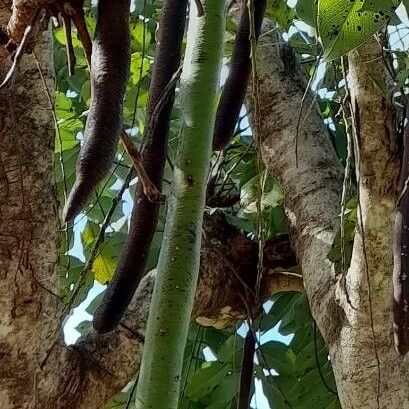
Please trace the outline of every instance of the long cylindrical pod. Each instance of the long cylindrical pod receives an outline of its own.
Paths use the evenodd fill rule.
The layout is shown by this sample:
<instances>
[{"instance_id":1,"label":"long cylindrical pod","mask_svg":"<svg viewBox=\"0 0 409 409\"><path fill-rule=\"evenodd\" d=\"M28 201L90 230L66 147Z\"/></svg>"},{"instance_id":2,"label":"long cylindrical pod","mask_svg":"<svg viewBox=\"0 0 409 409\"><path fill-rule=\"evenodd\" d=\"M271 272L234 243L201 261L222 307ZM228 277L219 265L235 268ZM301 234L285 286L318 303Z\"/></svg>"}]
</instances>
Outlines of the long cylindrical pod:
<instances>
[{"instance_id":1,"label":"long cylindrical pod","mask_svg":"<svg viewBox=\"0 0 409 409\"><path fill-rule=\"evenodd\" d=\"M182 43L185 28L187 4L187 0L166 0L162 12L162 17L160 23L159 42L155 58L150 89L150 97L147 109L146 121L145 147L142 153L143 165L150 180L160 189L162 185L163 171L166 158L169 125L175 94L175 86L170 87L166 100L155 121L153 118L156 108L164 96L163 93L180 66ZM106 292L101 305L94 316L93 325L96 330L101 333L113 330L119 322L128 306L144 272L147 258L154 233L156 229L160 204L151 202L143 193L143 189L139 187L135 196L129 231L115 274Z\"/></svg>"},{"instance_id":2,"label":"long cylindrical pod","mask_svg":"<svg viewBox=\"0 0 409 409\"><path fill-rule=\"evenodd\" d=\"M214 132L213 147L214 150L220 150L226 147L230 141L233 135L237 124L248 86L251 70L251 61L250 26L249 11L247 5L247 0L243 5L241 18L236 38L233 52L230 64L230 68L219 102L217 112ZM254 24L256 39L259 37L266 6L266 0L254 0Z\"/></svg>"},{"instance_id":3,"label":"long cylindrical pod","mask_svg":"<svg viewBox=\"0 0 409 409\"><path fill-rule=\"evenodd\" d=\"M253 381L253 374L254 358L256 346L256 340L255 335L252 328L249 328L248 332L245 338L243 347L242 368L241 367L239 390L237 405L237 409L248 409L250 404L252 387Z\"/></svg>"},{"instance_id":4,"label":"long cylindrical pod","mask_svg":"<svg viewBox=\"0 0 409 409\"><path fill-rule=\"evenodd\" d=\"M98 0L97 21L91 61L91 103L85 129L84 140L77 163L75 183L71 191L64 210L64 219L68 221L73 219L81 210L99 182L104 178L112 166L116 151L119 134L122 124L123 101L130 67L130 47L129 20L130 0L118 0L114 2L110 0Z\"/></svg>"},{"instance_id":5,"label":"long cylindrical pod","mask_svg":"<svg viewBox=\"0 0 409 409\"><path fill-rule=\"evenodd\" d=\"M164 235L158 266L158 272L153 293L136 396L136 407L146 409L177 409L178 403L183 359L199 269L202 223L205 200L206 183L209 166L215 115L214 108L221 64L225 26L225 0L201 0L204 10L204 14L199 17L193 1L191 6L187 47L181 80L181 106L184 124L184 128L180 139L174 167L173 183Z\"/></svg>"},{"instance_id":6,"label":"long cylindrical pod","mask_svg":"<svg viewBox=\"0 0 409 409\"><path fill-rule=\"evenodd\" d=\"M405 355L409 350L409 124L407 123L405 128L403 141L404 145L399 186L400 195L398 199L395 218L395 225L393 245L394 260L393 281L393 326L395 345L398 351L401 355ZM407 121L409 117L409 107L406 114Z\"/></svg>"}]
</instances>

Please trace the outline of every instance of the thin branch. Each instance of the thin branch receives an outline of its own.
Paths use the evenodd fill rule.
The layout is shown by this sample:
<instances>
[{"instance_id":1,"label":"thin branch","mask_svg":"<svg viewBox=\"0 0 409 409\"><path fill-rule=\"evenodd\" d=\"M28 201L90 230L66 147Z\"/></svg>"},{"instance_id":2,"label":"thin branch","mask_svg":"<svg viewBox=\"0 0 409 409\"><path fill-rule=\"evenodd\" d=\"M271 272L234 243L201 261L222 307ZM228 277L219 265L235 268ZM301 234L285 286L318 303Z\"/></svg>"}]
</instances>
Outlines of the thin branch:
<instances>
[{"instance_id":1,"label":"thin branch","mask_svg":"<svg viewBox=\"0 0 409 409\"><path fill-rule=\"evenodd\" d=\"M84 12L82 6L81 8L65 7L65 11L71 18L75 25L77 29L77 34L78 38L82 44L88 65L88 68L91 69L92 42L85 20Z\"/></svg>"},{"instance_id":2,"label":"thin branch","mask_svg":"<svg viewBox=\"0 0 409 409\"><path fill-rule=\"evenodd\" d=\"M178 80L183 68L181 64L173 75L171 79L166 86L163 91L160 98L155 107L152 114L149 125L149 129L153 129L154 126L157 122L164 106L166 104L171 93L170 92Z\"/></svg>"},{"instance_id":3,"label":"thin branch","mask_svg":"<svg viewBox=\"0 0 409 409\"><path fill-rule=\"evenodd\" d=\"M68 14L62 13L62 18L64 31L66 39L66 50L68 66L68 72L70 76L74 75L76 60L74 49L72 41L71 22L71 18Z\"/></svg>"},{"instance_id":4,"label":"thin branch","mask_svg":"<svg viewBox=\"0 0 409 409\"><path fill-rule=\"evenodd\" d=\"M164 202L165 197L153 183L148 176L142 163L142 157L140 153L127 133L123 130L120 135L121 142L122 142L128 154L132 160L135 169L138 175L144 193L147 198L152 202Z\"/></svg>"},{"instance_id":5,"label":"thin branch","mask_svg":"<svg viewBox=\"0 0 409 409\"><path fill-rule=\"evenodd\" d=\"M26 26L22 40L18 47L14 56L13 64L11 66L3 81L0 85L0 90L5 88L11 81L13 79L17 69L25 50L29 39L32 33L35 24L38 19L40 13L40 9L36 9L31 21L30 25Z\"/></svg>"}]
</instances>

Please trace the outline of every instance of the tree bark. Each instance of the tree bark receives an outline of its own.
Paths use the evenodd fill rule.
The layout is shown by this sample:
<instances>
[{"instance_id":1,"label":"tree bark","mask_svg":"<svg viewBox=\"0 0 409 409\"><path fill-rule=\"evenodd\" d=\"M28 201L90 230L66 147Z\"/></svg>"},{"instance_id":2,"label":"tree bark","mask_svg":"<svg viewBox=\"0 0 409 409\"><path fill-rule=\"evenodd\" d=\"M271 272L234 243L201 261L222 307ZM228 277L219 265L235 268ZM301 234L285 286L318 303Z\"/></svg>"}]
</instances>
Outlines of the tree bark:
<instances>
[{"instance_id":1,"label":"tree bark","mask_svg":"<svg viewBox=\"0 0 409 409\"><path fill-rule=\"evenodd\" d=\"M202 11L191 3L186 48L180 84L181 106L183 126L176 155L171 194L168 200L168 209L162 245L157 266L158 274L154 289L146 332L146 343L143 353L138 384L136 390L136 407L142 409L177 409L179 398L183 367L183 360L200 268L200 256L203 218L206 195L206 182L211 152L215 115L212 104L217 94L224 43L225 23L225 0L202 0Z\"/></svg>"},{"instance_id":2,"label":"tree bark","mask_svg":"<svg viewBox=\"0 0 409 409\"><path fill-rule=\"evenodd\" d=\"M392 273L393 269L392 242L396 197L396 185L399 172L399 163L397 159L394 129L394 110L383 91L391 88L391 80L388 75L382 55L381 45L373 38L349 56L349 84L356 143L356 167L358 175L359 193L358 227L356 232L351 265L346 278L346 290L349 296L350 302L345 298L345 291L340 291L340 303L347 317L337 340L330 348L341 399L345 408L356 407L361 401L368 408L388 408L409 407L408 366L404 359L398 355L394 347L392 331Z\"/></svg>"},{"instance_id":3,"label":"tree bark","mask_svg":"<svg viewBox=\"0 0 409 409\"><path fill-rule=\"evenodd\" d=\"M393 346L391 309L392 267L392 235L396 194L395 187L399 169L393 142L393 110L383 94L379 83L389 83L379 44L373 39L351 54L349 78L354 125L359 153L357 164L359 184L360 219L356 233L351 264L345 280L336 276L327 255L339 226L339 215L341 210L342 170L317 109L313 108L300 129L298 147L298 167L296 166L295 143L297 122L294 118L294 112L299 112L306 85L299 66L285 44L281 43L275 33L262 35L258 49L258 80L261 124L259 135L263 158L268 168L285 189L285 208L291 224L293 244L301 266L305 285L312 312L326 341L335 375L342 408L396 408L409 407L408 366L404 359L399 357ZM313 103L309 92L304 103L307 108ZM273 26L266 24L265 32Z\"/></svg>"},{"instance_id":4,"label":"tree bark","mask_svg":"<svg viewBox=\"0 0 409 409\"><path fill-rule=\"evenodd\" d=\"M45 89L33 57L27 56L23 59L19 74L9 89L0 92L0 334L0 401L3 408L28 408L31 404L23 398L34 393L37 372L42 351L51 343L52 335L58 327L58 288L56 278L59 232L57 205L52 182L52 164L54 133L50 104L46 97ZM47 85L52 88L53 72L49 35L45 35L36 52ZM11 62L9 57L1 50L0 78L4 78ZM0 6L0 23L8 22L8 10Z\"/></svg>"}]
</instances>

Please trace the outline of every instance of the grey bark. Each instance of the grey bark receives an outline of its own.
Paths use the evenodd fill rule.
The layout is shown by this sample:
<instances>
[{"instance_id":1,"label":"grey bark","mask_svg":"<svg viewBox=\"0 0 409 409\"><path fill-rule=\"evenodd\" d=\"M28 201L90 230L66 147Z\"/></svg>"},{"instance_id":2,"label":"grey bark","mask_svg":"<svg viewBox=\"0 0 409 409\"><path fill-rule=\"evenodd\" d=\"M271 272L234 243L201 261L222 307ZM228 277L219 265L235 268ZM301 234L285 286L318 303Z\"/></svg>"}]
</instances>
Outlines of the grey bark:
<instances>
[{"instance_id":1,"label":"grey bark","mask_svg":"<svg viewBox=\"0 0 409 409\"><path fill-rule=\"evenodd\" d=\"M298 168L295 159L295 146L297 119L306 85L301 70L285 44L281 44L275 33L262 36L258 49L258 77L261 126L259 132L263 158L268 168L284 187L286 212L291 223L292 237L302 269L306 291L313 315L319 326L329 350L341 403L344 409L361 408L409 408L408 367L406 360L398 356L393 346L391 313L392 243L396 180L399 170L394 144L393 110L379 86L380 82L390 86L379 43L373 39L350 55L349 86L351 90L351 103L354 119L353 123L357 141L360 207L362 215L355 237L351 265L345 280L335 276L333 267L326 256L339 226L343 172L317 109L313 108L300 129L298 148ZM309 92L303 106L311 107L312 96Z\"/></svg>"}]
</instances>

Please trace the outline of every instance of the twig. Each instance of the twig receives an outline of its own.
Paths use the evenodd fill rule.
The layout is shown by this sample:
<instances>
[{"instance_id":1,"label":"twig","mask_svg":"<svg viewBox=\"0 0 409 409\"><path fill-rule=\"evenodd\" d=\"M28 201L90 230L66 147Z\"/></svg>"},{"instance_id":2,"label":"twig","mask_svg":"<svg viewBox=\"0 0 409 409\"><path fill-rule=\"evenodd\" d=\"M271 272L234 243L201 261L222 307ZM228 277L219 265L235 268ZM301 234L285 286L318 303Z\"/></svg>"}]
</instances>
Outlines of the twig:
<instances>
[{"instance_id":1,"label":"twig","mask_svg":"<svg viewBox=\"0 0 409 409\"><path fill-rule=\"evenodd\" d=\"M311 102L304 116L303 115L303 111L304 105L312 83L315 78L317 71L323 53L322 51L318 57L317 57L313 72L308 82L304 93L302 99L296 127L295 146L295 156L296 168L298 168L298 157L299 139L299 135L300 127L304 124L306 119L311 111L316 101L317 95L318 94L314 93L314 97Z\"/></svg>"},{"instance_id":2,"label":"twig","mask_svg":"<svg viewBox=\"0 0 409 409\"><path fill-rule=\"evenodd\" d=\"M262 198L264 191L265 177L265 173L261 157L261 150L262 146L260 134L261 125L259 115L260 111L259 102L259 97L258 70L256 56L257 44L257 40L255 22L255 9L254 0L247 0L247 5L249 16L249 32L252 78L252 85L251 94L253 102L253 108L254 112L253 116L254 120L254 138L256 139L258 148L257 155L257 160L258 188L256 204L257 212L257 228L258 250L258 254L257 273L255 293L256 293L256 302L260 302L260 287L264 269L263 263L265 239L264 232L265 229L262 211Z\"/></svg>"},{"instance_id":3,"label":"twig","mask_svg":"<svg viewBox=\"0 0 409 409\"><path fill-rule=\"evenodd\" d=\"M74 49L72 41L71 22L72 21L70 16L64 13L62 13L62 18L64 31L66 39L66 50L68 66L68 72L70 76L74 75L76 60Z\"/></svg>"},{"instance_id":4,"label":"twig","mask_svg":"<svg viewBox=\"0 0 409 409\"><path fill-rule=\"evenodd\" d=\"M161 114L163 106L165 105L167 101L170 94L170 92L177 81L182 71L182 64L178 69L173 75L171 79L164 89L159 100L156 105L153 111L150 121L149 125L149 129L153 129L154 126L158 120L160 114Z\"/></svg>"},{"instance_id":5,"label":"twig","mask_svg":"<svg viewBox=\"0 0 409 409\"><path fill-rule=\"evenodd\" d=\"M140 374L138 374L135 379L132 386L129 397L128 398L126 405L124 409L129 409L131 406L133 397L135 393L138 381L139 375Z\"/></svg>"},{"instance_id":6,"label":"twig","mask_svg":"<svg viewBox=\"0 0 409 409\"><path fill-rule=\"evenodd\" d=\"M145 195L151 202L164 202L165 197L152 182L146 172L142 163L142 157L140 153L127 133L123 130L120 135L121 142L122 142L128 154L132 160L135 169L137 173Z\"/></svg>"},{"instance_id":7,"label":"twig","mask_svg":"<svg viewBox=\"0 0 409 409\"><path fill-rule=\"evenodd\" d=\"M48 88L39 60L34 50L33 52L33 57L43 84L44 89L53 119L54 125L58 140L59 144L59 160L61 172L63 182L64 204L67 200L67 196L68 192L64 161L63 159L62 140L60 129L57 118L54 108L53 99L49 87ZM66 250L68 253L70 242L69 232L67 226L67 225L65 225ZM66 267L68 271L70 267L70 259L68 256L67 266Z\"/></svg>"},{"instance_id":8,"label":"twig","mask_svg":"<svg viewBox=\"0 0 409 409\"><path fill-rule=\"evenodd\" d=\"M8 72L4 80L0 85L0 90L6 87L14 77L16 70L20 62L25 50L30 36L33 30L33 28L37 20L40 13L39 7L35 12L33 16L30 24L26 28L22 40L17 49L14 58L13 63Z\"/></svg>"},{"instance_id":9,"label":"twig","mask_svg":"<svg viewBox=\"0 0 409 409\"><path fill-rule=\"evenodd\" d=\"M352 171L352 163L354 155L353 138L351 131L351 127L346 110L350 111L348 108L350 101L350 95L348 87L345 85L345 97L341 103L341 107L347 140L347 156L346 160L341 201L340 230L341 248L341 258L342 278L347 302L351 307L352 309L356 310L356 307L354 307L350 298L346 280L348 267L347 266L345 244L346 239L345 236L345 214L347 202L347 198L349 193L351 183ZM345 84L347 84L347 73L344 58L341 58L341 65ZM348 112L349 116L351 116L352 112Z\"/></svg>"},{"instance_id":10,"label":"twig","mask_svg":"<svg viewBox=\"0 0 409 409\"><path fill-rule=\"evenodd\" d=\"M91 68L92 43L92 41L86 25L84 12L82 7L77 9L72 7L66 7L65 11L71 18L75 25L77 29L77 34L78 38L82 44L86 58L89 70Z\"/></svg>"}]
</instances>

